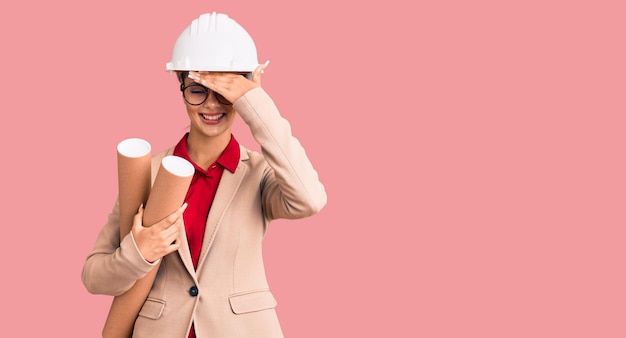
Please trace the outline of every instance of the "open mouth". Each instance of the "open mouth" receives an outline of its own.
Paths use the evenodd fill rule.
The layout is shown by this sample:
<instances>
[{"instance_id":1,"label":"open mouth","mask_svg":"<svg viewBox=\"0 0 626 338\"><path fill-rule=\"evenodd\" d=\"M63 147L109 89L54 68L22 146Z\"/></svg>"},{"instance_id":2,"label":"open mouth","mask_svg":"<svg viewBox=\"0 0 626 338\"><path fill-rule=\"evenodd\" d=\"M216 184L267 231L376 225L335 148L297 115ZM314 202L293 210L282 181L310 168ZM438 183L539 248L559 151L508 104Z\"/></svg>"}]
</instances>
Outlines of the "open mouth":
<instances>
[{"instance_id":1,"label":"open mouth","mask_svg":"<svg viewBox=\"0 0 626 338\"><path fill-rule=\"evenodd\" d=\"M222 114L200 114L203 119L207 121L217 121L224 117L225 115L225 113L220 113Z\"/></svg>"}]
</instances>

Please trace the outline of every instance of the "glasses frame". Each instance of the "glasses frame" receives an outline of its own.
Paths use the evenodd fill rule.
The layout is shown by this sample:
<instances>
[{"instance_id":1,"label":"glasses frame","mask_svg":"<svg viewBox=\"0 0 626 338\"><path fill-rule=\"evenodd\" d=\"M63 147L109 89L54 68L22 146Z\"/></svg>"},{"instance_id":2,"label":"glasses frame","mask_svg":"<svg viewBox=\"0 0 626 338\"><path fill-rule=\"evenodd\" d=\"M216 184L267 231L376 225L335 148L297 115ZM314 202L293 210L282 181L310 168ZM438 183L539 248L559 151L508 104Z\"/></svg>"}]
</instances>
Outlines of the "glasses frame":
<instances>
[{"instance_id":1,"label":"glasses frame","mask_svg":"<svg viewBox=\"0 0 626 338\"><path fill-rule=\"evenodd\" d=\"M183 83L180 84L180 89L182 93L184 99L187 104L194 106L198 106L204 104L208 98L211 92L213 92L216 99L220 104L225 105L232 105L232 103L225 98L220 94L202 85L195 82L193 82L188 85L186 85ZM197 87L202 88L206 92L204 100L199 103L193 103L189 102L189 101L185 95L185 90L191 87Z\"/></svg>"}]
</instances>

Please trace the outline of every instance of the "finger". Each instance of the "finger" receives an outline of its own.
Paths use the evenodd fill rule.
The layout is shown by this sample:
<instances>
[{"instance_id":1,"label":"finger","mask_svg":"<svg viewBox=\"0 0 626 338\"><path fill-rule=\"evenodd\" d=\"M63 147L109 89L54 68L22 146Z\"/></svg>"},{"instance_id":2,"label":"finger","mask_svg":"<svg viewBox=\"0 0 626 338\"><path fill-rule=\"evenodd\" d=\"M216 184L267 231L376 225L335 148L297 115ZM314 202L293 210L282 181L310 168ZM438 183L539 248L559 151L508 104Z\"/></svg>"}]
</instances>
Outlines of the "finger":
<instances>
[{"instance_id":1,"label":"finger","mask_svg":"<svg viewBox=\"0 0 626 338\"><path fill-rule=\"evenodd\" d=\"M207 76L211 73L206 72L194 71L190 71L188 75L188 77L194 81L195 82L203 85L208 88L213 89L213 83L211 83L207 80Z\"/></svg>"},{"instance_id":2,"label":"finger","mask_svg":"<svg viewBox=\"0 0 626 338\"><path fill-rule=\"evenodd\" d=\"M180 242L177 238L170 246L169 245L165 251L165 255L166 255L173 252L177 251L180 247Z\"/></svg>"},{"instance_id":3,"label":"finger","mask_svg":"<svg viewBox=\"0 0 626 338\"><path fill-rule=\"evenodd\" d=\"M189 73L189 77L196 82L210 89L211 90L221 94L225 95L232 86L233 79L236 79L236 75L231 73L215 72L195 71Z\"/></svg>"},{"instance_id":4,"label":"finger","mask_svg":"<svg viewBox=\"0 0 626 338\"><path fill-rule=\"evenodd\" d=\"M170 246L174 246L179 247L180 245L180 240L178 232L177 234L172 237L169 238L169 240Z\"/></svg>"},{"instance_id":5,"label":"finger","mask_svg":"<svg viewBox=\"0 0 626 338\"><path fill-rule=\"evenodd\" d=\"M136 226L142 226L142 222L144 209L143 203L142 203L139 208L137 213L134 215L133 220L133 227Z\"/></svg>"},{"instance_id":6,"label":"finger","mask_svg":"<svg viewBox=\"0 0 626 338\"><path fill-rule=\"evenodd\" d=\"M162 231L164 235L168 241L170 243L176 239L179 236L184 225L183 217L179 217L174 223L167 228Z\"/></svg>"},{"instance_id":7,"label":"finger","mask_svg":"<svg viewBox=\"0 0 626 338\"><path fill-rule=\"evenodd\" d=\"M185 210L187 207L187 203L184 203L184 204L172 213L154 225L154 226L158 227L156 228L161 231L170 228L180 217L182 220L182 215Z\"/></svg>"},{"instance_id":8,"label":"finger","mask_svg":"<svg viewBox=\"0 0 626 338\"><path fill-rule=\"evenodd\" d=\"M182 218L183 214L186 209L188 205L189 204L185 202L185 203L169 216L167 217L171 220L170 224L171 222L173 224L177 222L182 222Z\"/></svg>"},{"instance_id":9,"label":"finger","mask_svg":"<svg viewBox=\"0 0 626 338\"><path fill-rule=\"evenodd\" d=\"M254 70L252 80L254 82L260 86L261 84L261 75L268 66L270 61L268 60L263 64L258 65L256 69Z\"/></svg>"}]
</instances>

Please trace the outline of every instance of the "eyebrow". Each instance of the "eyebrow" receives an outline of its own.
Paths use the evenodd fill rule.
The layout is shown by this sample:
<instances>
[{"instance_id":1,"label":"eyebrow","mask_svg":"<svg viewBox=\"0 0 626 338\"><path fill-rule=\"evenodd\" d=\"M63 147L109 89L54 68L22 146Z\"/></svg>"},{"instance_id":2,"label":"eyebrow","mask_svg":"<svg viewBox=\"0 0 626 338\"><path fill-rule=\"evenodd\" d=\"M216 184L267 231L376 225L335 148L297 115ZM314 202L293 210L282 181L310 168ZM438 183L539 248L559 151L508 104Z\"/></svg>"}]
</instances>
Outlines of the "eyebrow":
<instances>
[{"instance_id":1,"label":"eyebrow","mask_svg":"<svg viewBox=\"0 0 626 338\"><path fill-rule=\"evenodd\" d=\"M195 85L203 87L208 89L209 88L201 84L194 81L192 82L187 86L190 86Z\"/></svg>"}]
</instances>

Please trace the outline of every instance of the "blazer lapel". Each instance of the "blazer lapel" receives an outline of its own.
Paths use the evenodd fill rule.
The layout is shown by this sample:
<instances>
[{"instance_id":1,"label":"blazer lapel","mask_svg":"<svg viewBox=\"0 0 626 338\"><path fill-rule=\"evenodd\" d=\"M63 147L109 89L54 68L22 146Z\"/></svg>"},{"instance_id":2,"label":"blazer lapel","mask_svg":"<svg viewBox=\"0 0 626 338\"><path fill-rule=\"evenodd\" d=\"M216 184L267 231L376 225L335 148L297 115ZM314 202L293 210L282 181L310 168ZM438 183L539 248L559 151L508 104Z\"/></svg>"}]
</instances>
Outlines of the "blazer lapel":
<instances>
[{"instance_id":1,"label":"blazer lapel","mask_svg":"<svg viewBox=\"0 0 626 338\"><path fill-rule=\"evenodd\" d=\"M229 170L224 170L212 205L208 215L201 253L198 264L198 270L200 269L205 258L212 244L226 210L232 201L238 190L247 170L247 166L240 160L237 168L233 174ZM246 155L245 159L247 159L247 154L241 150L241 159L244 160L244 154Z\"/></svg>"},{"instance_id":2,"label":"blazer lapel","mask_svg":"<svg viewBox=\"0 0 626 338\"><path fill-rule=\"evenodd\" d=\"M179 255L185 267L190 274L195 280L196 276L194 267L193 266L193 262L190 253L189 242L188 244L186 233L184 225L181 229L179 237L181 244L178 250Z\"/></svg>"}]
</instances>

